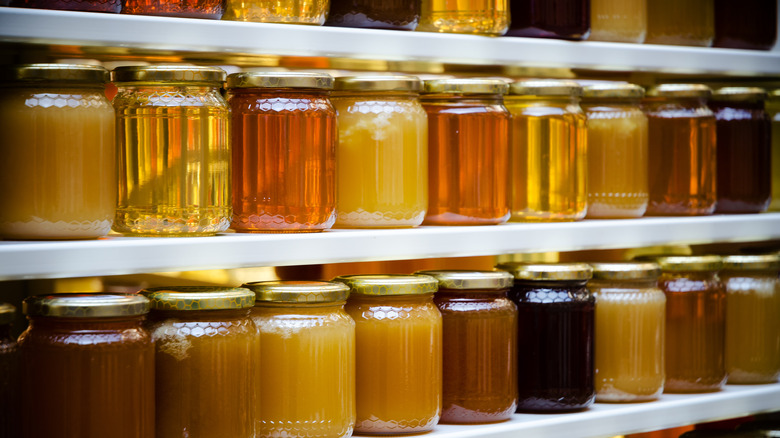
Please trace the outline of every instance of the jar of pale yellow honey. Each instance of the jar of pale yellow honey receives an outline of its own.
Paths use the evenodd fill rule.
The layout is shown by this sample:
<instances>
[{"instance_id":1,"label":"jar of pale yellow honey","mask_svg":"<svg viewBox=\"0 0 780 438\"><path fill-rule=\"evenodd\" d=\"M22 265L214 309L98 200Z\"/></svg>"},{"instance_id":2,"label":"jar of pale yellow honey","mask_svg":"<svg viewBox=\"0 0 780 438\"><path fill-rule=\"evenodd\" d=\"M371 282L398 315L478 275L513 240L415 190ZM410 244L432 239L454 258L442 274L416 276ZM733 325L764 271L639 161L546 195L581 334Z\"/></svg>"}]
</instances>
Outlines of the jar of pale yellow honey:
<instances>
[{"instance_id":1,"label":"jar of pale yellow honey","mask_svg":"<svg viewBox=\"0 0 780 438\"><path fill-rule=\"evenodd\" d=\"M32 64L4 68L0 73L0 130L4 133L0 148L0 193L0 237L8 239L84 239L102 237L110 231L116 204L116 168L114 112L104 93L104 86L108 79L108 72L101 67L84 65L54 64Z\"/></svg>"},{"instance_id":2,"label":"jar of pale yellow honey","mask_svg":"<svg viewBox=\"0 0 780 438\"><path fill-rule=\"evenodd\" d=\"M328 14L330 6L330 0L226 0L225 12L222 18L228 20L273 23L320 25L324 24Z\"/></svg>"}]
</instances>

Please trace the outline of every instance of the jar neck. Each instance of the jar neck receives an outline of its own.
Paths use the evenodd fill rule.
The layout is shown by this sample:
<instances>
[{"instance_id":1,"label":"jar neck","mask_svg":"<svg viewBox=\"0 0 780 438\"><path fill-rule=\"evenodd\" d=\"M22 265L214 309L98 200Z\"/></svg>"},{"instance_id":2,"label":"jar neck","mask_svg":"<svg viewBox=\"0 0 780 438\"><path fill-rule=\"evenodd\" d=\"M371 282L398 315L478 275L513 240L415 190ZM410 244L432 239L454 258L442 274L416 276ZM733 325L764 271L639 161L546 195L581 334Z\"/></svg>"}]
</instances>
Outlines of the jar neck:
<instances>
[{"instance_id":1,"label":"jar neck","mask_svg":"<svg viewBox=\"0 0 780 438\"><path fill-rule=\"evenodd\" d=\"M728 108L756 111L764 109L764 101L759 100L757 101L710 101L709 106L714 110L720 110Z\"/></svg>"},{"instance_id":2,"label":"jar neck","mask_svg":"<svg viewBox=\"0 0 780 438\"><path fill-rule=\"evenodd\" d=\"M471 300L490 301L502 298L507 298L508 294L508 289L475 289L465 290L453 289L439 288L439 291L435 294L435 298L441 300Z\"/></svg>"},{"instance_id":3,"label":"jar neck","mask_svg":"<svg viewBox=\"0 0 780 438\"><path fill-rule=\"evenodd\" d=\"M604 98L602 99L586 99L581 102L581 106L584 108L590 108L594 107L605 106L625 108L638 107L641 102L639 99L613 98Z\"/></svg>"},{"instance_id":4,"label":"jar neck","mask_svg":"<svg viewBox=\"0 0 780 438\"><path fill-rule=\"evenodd\" d=\"M580 98L575 96L542 96L508 95L504 97L504 101L522 104L536 104L559 105L563 106L572 104L576 105L580 103Z\"/></svg>"},{"instance_id":5,"label":"jar neck","mask_svg":"<svg viewBox=\"0 0 780 438\"><path fill-rule=\"evenodd\" d=\"M486 105L499 105L503 103L503 96L494 94L450 94L443 93L437 94L422 95L420 98L421 103L474 103Z\"/></svg>"},{"instance_id":6,"label":"jar neck","mask_svg":"<svg viewBox=\"0 0 780 438\"><path fill-rule=\"evenodd\" d=\"M68 90L85 92L104 93L105 91L105 84L74 84L53 82L49 82L45 84L36 84L20 83L16 84L12 83L0 85L0 90L4 89L25 90L33 90L37 91L44 90Z\"/></svg>"},{"instance_id":7,"label":"jar neck","mask_svg":"<svg viewBox=\"0 0 780 438\"><path fill-rule=\"evenodd\" d=\"M595 279L588 282L588 286L594 289L598 288L619 289L653 289L657 288L657 279L647 280L607 280Z\"/></svg>"},{"instance_id":8,"label":"jar neck","mask_svg":"<svg viewBox=\"0 0 780 438\"><path fill-rule=\"evenodd\" d=\"M218 92L220 87L219 85L199 83L192 83L183 82L179 83L120 83L116 84L119 92L127 91L136 92L143 92L147 90L178 90L185 89L191 91L195 91L199 93Z\"/></svg>"},{"instance_id":9,"label":"jar neck","mask_svg":"<svg viewBox=\"0 0 780 438\"><path fill-rule=\"evenodd\" d=\"M702 98L687 98L665 97L652 97L644 100L643 104L653 107L656 106L670 105L687 108L695 108L706 107L706 99Z\"/></svg>"},{"instance_id":10,"label":"jar neck","mask_svg":"<svg viewBox=\"0 0 780 438\"><path fill-rule=\"evenodd\" d=\"M686 279L698 281L713 281L717 280L717 271L664 271L661 276L660 281L666 281L680 279Z\"/></svg>"},{"instance_id":11,"label":"jar neck","mask_svg":"<svg viewBox=\"0 0 780 438\"><path fill-rule=\"evenodd\" d=\"M37 328L43 329L82 330L126 329L140 327L141 323L146 319L146 315L140 315L136 316L129 316L98 318L66 318L58 317L28 316L29 324L30 329Z\"/></svg>"},{"instance_id":12,"label":"jar neck","mask_svg":"<svg viewBox=\"0 0 780 438\"><path fill-rule=\"evenodd\" d=\"M539 288L562 289L576 289L585 287L587 280L566 280L544 281L537 281L521 280L515 279L514 285L516 288L533 289Z\"/></svg>"},{"instance_id":13,"label":"jar neck","mask_svg":"<svg viewBox=\"0 0 780 438\"><path fill-rule=\"evenodd\" d=\"M168 319L191 320L212 320L239 319L248 317L250 308L242 309L201 310L193 311L161 310L151 310L149 319L155 321Z\"/></svg>"},{"instance_id":14,"label":"jar neck","mask_svg":"<svg viewBox=\"0 0 780 438\"><path fill-rule=\"evenodd\" d=\"M328 90L304 88L231 88L227 90L228 95L239 96L250 96L254 97L261 96L275 97L286 96L312 96L326 98L332 93Z\"/></svg>"},{"instance_id":15,"label":"jar neck","mask_svg":"<svg viewBox=\"0 0 780 438\"><path fill-rule=\"evenodd\" d=\"M346 301L317 302L313 303L299 302L280 302L256 301L254 308L257 309L292 309L290 308L306 310L307 309L314 311L329 310L335 309L343 307Z\"/></svg>"},{"instance_id":16,"label":"jar neck","mask_svg":"<svg viewBox=\"0 0 780 438\"><path fill-rule=\"evenodd\" d=\"M419 93L403 91L372 91L335 91L330 95L334 99L344 98L365 100L380 99L417 100L419 97Z\"/></svg>"},{"instance_id":17,"label":"jar neck","mask_svg":"<svg viewBox=\"0 0 780 438\"><path fill-rule=\"evenodd\" d=\"M372 295L354 294L350 296L349 301L355 303L380 304L384 305L411 304L422 304L432 302L434 294L432 292L427 294L399 295Z\"/></svg>"}]
</instances>

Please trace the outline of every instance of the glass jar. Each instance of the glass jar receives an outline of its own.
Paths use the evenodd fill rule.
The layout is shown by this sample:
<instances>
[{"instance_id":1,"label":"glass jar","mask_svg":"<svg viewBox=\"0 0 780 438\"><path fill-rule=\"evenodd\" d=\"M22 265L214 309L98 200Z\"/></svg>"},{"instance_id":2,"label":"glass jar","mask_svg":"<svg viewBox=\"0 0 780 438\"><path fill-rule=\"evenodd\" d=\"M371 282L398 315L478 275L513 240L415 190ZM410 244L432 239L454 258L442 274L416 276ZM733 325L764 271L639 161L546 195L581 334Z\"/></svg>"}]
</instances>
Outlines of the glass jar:
<instances>
[{"instance_id":1,"label":"glass jar","mask_svg":"<svg viewBox=\"0 0 780 438\"><path fill-rule=\"evenodd\" d=\"M571 81L549 80L527 80L513 83L504 103L512 115L510 130L510 208L512 221L573 221L585 218L587 194L586 117L578 104L582 89L578 84Z\"/></svg>"},{"instance_id":2,"label":"glass jar","mask_svg":"<svg viewBox=\"0 0 780 438\"><path fill-rule=\"evenodd\" d=\"M503 80L491 79L438 79L424 82L424 89L421 101L428 117L428 177L429 199L427 212L424 223L434 225L481 225L502 223L509 219L508 192L509 182L508 141L510 113L503 105L503 96L509 87Z\"/></svg>"},{"instance_id":3,"label":"glass jar","mask_svg":"<svg viewBox=\"0 0 780 438\"><path fill-rule=\"evenodd\" d=\"M644 95L644 89L636 85L613 83L585 87L582 106L587 117L587 146L588 180L587 218L631 218L640 217L646 212L648 201L648 177L647 173L648 151L648 120L640 108L640 100Z\"/></svg>"},{"instance_id":4,"label":"glass jar","mask_svg":"<svg viewBox=\"0 0 780 438\"><path fill-rule=\"evenodd\" d=\"M714 12L715 34L713 46L717 47L760 50L770 50L775 44L777 37L777 12L778 5L776 1L768 0L747 0L736 2L732 0L714 0Z\"/></svg>"},{"instance_id":5,"label":"glass jar","mask_svg":"<svg viewBox=\"0 0 780 438\"><path fill-rule=\"evenodd\" d=\"M329 9L329 0L227 0L226 8L223 19L227 20L259 22L316 25L324 25Z\"/></svg>"},{"instance_id":6,"label":"glass jar","mask_svg":"<svg viewBox=\"0 0 780 438\"><path fill-rule=\"evenodd\" d=\"M220 68L185 66L145 66L141 67L118 67L112 73L112 79L119 89L113 103L115 108L119 143L119 197L114 230L124 234L140 236L187 236L212 235L227 229L231 218L230 186L231 156L228 130L229 109L219 90L225 79L225 73Z\"/></svg>"},{"instance_id":7,"label":"glass jar","mask_svg":"<svg viewBox=\"0 0 780 438\"><path fill-rule=\"evenodd\" d=\"M561 39L578 40L587 39L590 29L590 0L510 0L511 16L511 26L506 35L525 37L552 38Z\"/></svg>"},{"instance_id":8,"label":"glass jar","mask_svg":"<svg viewBox=\"0 0 780 438\"><path fill-rule=\"evenodd\" d=\"M221 19L225 8L225 0L122 0L122 14L166 16L208 19Z\"/></svg>"},{"instance_id":9,"label":"glass jar","mask_svg":"<svg viewBox=\"0 0 780 438\"><path fill-rule=\"evenodd\" d=\"M592 263L593 279L587 283L596 300L595 317L595 370L596 402L634 402L656 400L664 388L665 294L656 286L660 270L656 263Z\"/></svg>"},{"instance_id":10,"label":"glass jar","mask_svg":"<svg viewBox=\"0 0 780 438\"><path fill-rule=\"evenodd\" d=\"M726 296L723 286L717 275L722 266L721 258L716 256L666 256L655 259L663 270L658 284L667 297L666 319L665 371L666 379L664 391L672 393L689 393L719 391L726 382L725 356L724 352L725 340Z\"/></svg>"},{"instance_id":11,"label":"glass jar","mask_svg":"<svg viewBox=\"0 0 780 438\"><path fill-rule=\"evenodd\" d=\"M11 333L11 326L16 315L16 307L6 303L0 303L0 438L13 438L21 436L20 423L21 413L19 409L19 398L21 394L19 383L20 375L19 353L17 344Z\"/></svg>"},{"instance_id":12,"label":"glass jar","mask_svg":"<svg viewBox=\"0 0 780 438\"><path fill-rule=\"evenodd\" d=\"M714 0L648 0L647 5L647 35L644 43L651 44L696 46L708 47L712 45L715 34Z\"/></svg>"},{"instance_id":13,"label":"glass jar","mask_svg":"<svg viewBox=\"0 0 780 438\"><path fill-rule=\"evenodd\" d=\"M769 93L768 99L766 102L766 110L771 120L771 140L772 144L771 149L771 175L772 177L771 188L772 195L769 210L774 211L780 211L780 89L776 89Z\"/></svg>"},{"instance_id":14,"label":"glass jar","mask_svg":"<svg viewBox=\"0 0 780 438\"><path fill-rule=\"evenodd\" d=\"M143 325L145 315L149 310L149 302L144 296L129 294L76 294L43 295L28 297L23 301L23 312L28 316L29 326L18 340L22 365L22 425L24 438L152 438L155 432L155 392L154 345L150 335ZM45 413L45 421L41 421L41 413Z\"/></svg>"},{"instance_id":15,"label":"glass jar","mask_svg":"<svg viewBox=\"0 0 780 438\"><path fill-rule=\"evenodd\" d=\"M331 0L330 11L325 26L332 26L358 28L370 28L404 30L414 30L420 17L421 7L421 0Z\"/></svg>"},{"instance_id":16,"label":"glass jar","mask_svg":"<svg viewBox=\"0 0 780 438\"><path fill-rule=\"evenodd\" d=\"M355 434L414 434L432 430L440 418L442 406L442 318L433 300L433 294L437 289L437 282L433 277L417 275L352 275L337 277L333 280L347 284L352 292L345 308L356 324L356 419Z\"/></svg>"},{"instance_id":17,"label":"glass jar","mask_svg":"<svg viewBox=\"0 0 780 438\"><path fill-rule=\"evenodd\" d=\"M152 302L148 325L155 347L156 437L175 437L254 438L253 389L258 337L256 328L249 316L249 309L254 305L254 293L243 288L195 287L163 287L146 289L140 292Z\"/></svg>"},{"instance_id":18,"label":"glass jar","mask_svg":"<svg viewBox=\"0 0 780 438\"><path fill-rule=\"evenodd\" d=\"M332 100L338 115L337 182L337 213L336 226L346 228L387 228L412 227L422 224L428 203L428 135L426 114L418 99L421 83L418 78L410 76L361 76L357 77L343 77L335 79L335 91Z\"/></svg>"},{"instance_id":19,"label":"glass jar","mask_svg":"<svg viewBox=\"0 0 780 438\"><path fill-rule=\"evenodd\" d=\"M508 0L470 0L454 2L447 0L422 0L422 6L420 20L417 31L453 33L474 34L493 36L499 36L505 34L510 24L510 15L508 5Z\"/></svg>"},{"instance_id":20,"label":"glass jar","mask_svg":"<svg viewBox=\"0 0 780 438\"><path fill-rule=\"evenodd\" d=\"M109 13L119 13L122 8L122 0L10 0L10 4L7 0L5 4L14 7L77 11L100 12Z\"/></svg>"},{"instance_id":21,"label":"glass jar","mask_svg":"<svg viewBox=\"0 0 780 438\"><path fill-rule=\"evenodd\" d=\"M332 87L333 79L325 74L298 72L246 72L229 75L227 83L229 104L231 108L231 130L233 158L233 216L231 228L239 232L317 232L331 227L335 221L335 190L336 112L329 99L329 91Z\"/></svg>"},{"instance_id":22,"label":"glass jar","mask_svg":"<svg viewBox=\"0 0 780 438\"><path fill-rule=\"evenodd\" d=\"M4 134L0 147L0 192L0 237L8 239L84 239L102 237L110 231L116 205L116 181L115 124L113 110L103 91L109 74L103 67L62 64L31 64L5 68L0 71L0 128Z\"/></svg>"},{"instance_id":23,"label":"glass jar","mask_svg":"<svg viewBox=\"0 0 780 438\"><path fill-rule=\"evenodd\" d=\"M591 16L590 14L591 32L588 39L592 41L625 42L630 43L643 43L647 33L647 0L590 0Z\"/></svg>"},{"instance_id":24,"label":"glass jar","mask_svg":"<svg viewBox=\"0 0 780 438\"><path fill-rule=\"evenodd\" d=\"M260 335L259 376L255 391L257 397L256 420L256 436L271 437L346 438L351 436L355 423L355 323L343 309L349 289L341 283L291 281L250 282L242 286L255 291L257 299L252 315Z\"/></svg>"},{"instance_id":25,"label":"glass jar","mask_svg":"<svg viewBox=\"0 0 780 438\"><path fill-rule=\"evenodd\" d=\"M593 273L589 265L580 263L541 264L506 263L497 267L513 274L515 279L510 297L518 307L519 314L517 359L518 369L518 412L556 413L583 410L592 404L596 395L594 384L594 331L595 299L585 285Z\"/></svg>"},{"instance_id":26,"label":"glass jar","mask_svg":"<svg viewBox=\"0 0 780 438\"><path fill-rule=\"evenodd\" d=\"M763 89L751 87L725 87L714 92L708 107L715 113L717 130L717 200L716 213L758 213L766 210L770 202L771 194L771 122L764 108L766 93Z\"/></svg>"},{"instance_id":27,"label":"glass jar","mask_svg":"<svg viewBox=\"0 0 780 438\"><path fill-rule=\"evenodd\" d=\"M724 265L720 275L726 291L726 370L728 374L728 383L748 384L776 382L780 376L780 279L777 275L780 271L780 255L753 255L751 256L724 256Z\"/></svg>"},{"instance_id":28,"label":"glass jar","mask_svg":"<svg viewBox=\"0 0 780 438\"><path fill-rule=\"evenodd\" d=\"M716 122L714 114L705 104L711 93L707 86L696 84L664 84L651 89L643 106L648 119L649 156L648 160L649 202L646 214L663 216L686 215L708 215L714 212L716 204L716 171L717 165L716 142Z\"/></svg>"},{"instance_id":29,"label":"glass jar","mask_svg":"<svg viewBox=\"0 0 780 438\"><path fill-rule=\"evenodd\" d=\"M443 405L440 423L463 424L486 423L509 420L517 408L517 307L506 296L513 282L512 274L502 271L421 271L416 274L430 275L438 280L438 291L434 296L434 301L442 315L443 329L443 361L446 365L443 369Z\"/></svg>"}]
</instances>

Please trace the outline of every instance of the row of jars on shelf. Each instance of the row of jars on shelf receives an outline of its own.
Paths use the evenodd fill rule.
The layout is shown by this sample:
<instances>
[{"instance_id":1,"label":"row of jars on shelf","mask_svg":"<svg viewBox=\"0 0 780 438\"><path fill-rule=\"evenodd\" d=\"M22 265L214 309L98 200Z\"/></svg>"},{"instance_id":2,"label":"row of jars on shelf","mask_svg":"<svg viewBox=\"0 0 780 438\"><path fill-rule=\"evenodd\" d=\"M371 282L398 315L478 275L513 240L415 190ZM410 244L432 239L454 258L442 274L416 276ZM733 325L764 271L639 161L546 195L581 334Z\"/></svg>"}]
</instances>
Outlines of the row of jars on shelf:
<instances>
[{"instance_id":1,"label":"row of jars on shelf","mask_svg":"<svg viewBox=\"0 0 780 438\"><path fill-rule=\"evenodd\" d=\"M581 109L582 87L575 82L555 80L441 79L422 82L414 76L363 76L335 78L312 72L243 72L227 77L227 102L219 92L226 75L220 68L183 66L118 67L112 74L118 90L111 106L102 90L108 72L100 67L57 64L33 64L5 70L7 87L0 89L0 129L6 132L0 174L0 237L30 239L96 238L113 230L130 235L210 235L231 228L240 232L312 232L332 228L386 228L431 225L481 225L517 221L570 221L585 218L628 218L646 215L703 215L717 213L754 213L766 210L771 200L770 120L764 109L765 90L733 86L718 90L712 98L708 86L693 84L665 84L653 88L643 102L644 88L626 83L603 83L586 87Z\"/></svg>"},{"instance_id":2,"label":"row of jars on shelf","mask_svg":"<svg viewBox=\"0 0 780 438\"><path fill-rule=\"evenodd\" d=\"M9 339L0 360L20 366L22 395L23 437L90 438L94 437L139 438L193 436L226 437L346 437L353 434L401 434L431 431L438 422L454 424L488 423L507 420L516 412L554 413L584 410L594 402L635 402L656 400L662 392L691 393L717 391L726 383L773 383L780 374L780 255L747 256L665 256L653 262L539 264L513 263L499 265L497 271L424 271L411 275L357 275L337 277L333 282L276 281L248 283L239 288L187 287L153 288L134 294L68 294L33 296L23 302L30 324L15 347ZM0 323L7 324L14 308L0 307ZM34 421L39 412L46 412L46 421ZM18 418L8 417L8 424L18 424Z\"/></svg>"},{"instance_id":3,"label":"row of jars on shelf","mask_svg":"<svg viewBox=\"0 0 780 438\"><path fill-rule=\"evenodd\" d=\"M273 0L204 0L196 2L177 0L10 0L10 6L23 7L185 17L276 23L283 23L455 33L568 39L701 46L770 50L777 39L777 3L773 0L751 0L739 2L723 0L473 0L454 2L443 0Z\"/></svg>"}]
</instances>

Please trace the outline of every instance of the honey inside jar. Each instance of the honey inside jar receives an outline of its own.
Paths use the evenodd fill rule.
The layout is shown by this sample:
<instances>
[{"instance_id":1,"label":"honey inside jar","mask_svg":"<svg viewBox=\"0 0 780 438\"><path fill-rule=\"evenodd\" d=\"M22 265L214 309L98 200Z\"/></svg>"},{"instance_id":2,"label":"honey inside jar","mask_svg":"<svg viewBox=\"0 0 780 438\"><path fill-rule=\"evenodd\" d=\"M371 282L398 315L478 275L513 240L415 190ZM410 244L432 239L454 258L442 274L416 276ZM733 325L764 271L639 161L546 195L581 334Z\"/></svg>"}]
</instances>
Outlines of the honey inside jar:
<instances>
[{"instance_id":1,"label":"honey inside jar","mask_svg":"<svg viewBox=\"0 0 780 438\"><path fill-rule=\"evenodd\" d=\"M223 19L228 20L257 22L299 24L318 25L324 24L329 8L329 0L287 0L283 1L269 0L227 0L227 4Z\"/></svg>"},{"instance_id":2,"label":"honey inside jar","mask_svg":"<svg viewBox=\"0 0 780 438\"><path fill-rule=\"evenodd\" d=\"M422 0L422 11L417 31L475 34L497 36L502 35L507 31L510 21L508 0L469 0L453 2L449 0Z\"/></svg>"},{"instance_id":3,"label":"honey inside jar","mask_svg":"<svg viewBox=\"0 0 780 438\"><path fill-rule=\"evenodd\" d=\"M653 44L699 46L707 47L711 46L715 37L715 12L713 0L647 0L647 35L644 43Z\"/></svg>"},{"instance_id":4,"label":"honey inside jar","mask_svg":"<svg viewBox=\"0 0 780 438\"><path fill-rule=\"evenodd\" d=\"M631 43L641 43L645 41L647 30L647 0L590 0L591 14L591 32L588 39L594 41L626 42Z\"/></svg>"}]
</instances>

